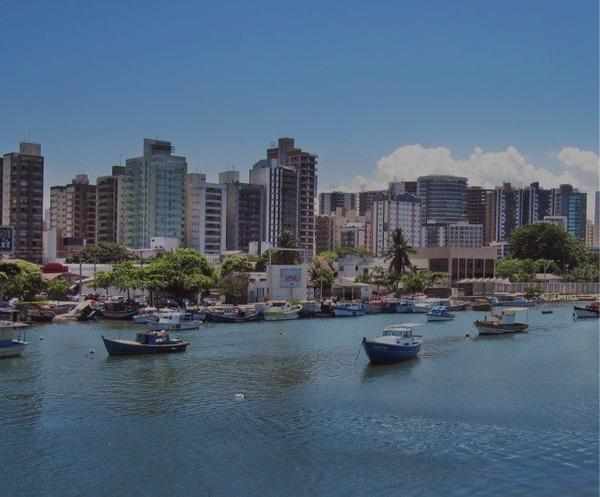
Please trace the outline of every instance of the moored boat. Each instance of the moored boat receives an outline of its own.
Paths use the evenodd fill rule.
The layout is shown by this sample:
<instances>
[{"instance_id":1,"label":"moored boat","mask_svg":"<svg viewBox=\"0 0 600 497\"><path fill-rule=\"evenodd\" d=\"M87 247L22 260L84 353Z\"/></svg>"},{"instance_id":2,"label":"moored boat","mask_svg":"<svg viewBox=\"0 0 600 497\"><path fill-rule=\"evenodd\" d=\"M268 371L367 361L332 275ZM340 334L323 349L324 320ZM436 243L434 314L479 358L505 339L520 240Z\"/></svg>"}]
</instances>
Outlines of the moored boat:
<instances>
[{"instance_id":1,"label":"moored boat","mask_svg":"<svg viewBox=\"0 0 600 497\"><path fill-rule=\"evenodd\" d=\"M491 302L493 306L504 307L504 306L509 307L513 306L524 307L532 307L538 304L538 299L527 299L522 296L517 296L515 297L504 298L492 297Z\"/></svg>"},{"instance_id":2,"label":"moored boat","mask_svg":"<svg viewBox=\"0 0 600 497\"><path fill-rule=\"evenodd\" d=\"M264 320L269 321L277 321L298 319L300 311L302 307L301 305L291 305L286 301L272 301L267 304L264 313Z\"/></svg>"},{"instance_id":3,"label":"moored boat","mask_svg":"<svg viewBox=\"0 0 600 497\"><path fill-rule=\"evenodd\" d=\"M20 356L23 352L28 343L26 340L25 332L21 329L27 327L27 324L9 321L0 321L0 358L4 358Z\"/></svg>"},{"instance_id":4,"label":"moored boat","mask_svg":"<svg viewBox=\"0 0 600 497\"><path fill-rule=\"evenodd\" d=\"M484 299L479 299L469 305L473 311L483 311L488 312L492 310L492 304L488 301Z\"/></svg>"},{"instance_id":5,"label":"moored boat","mask_svg":"<svg viewBox=\"0 0 600 497\"><path fill-rule=\"evenodd\" d=\"M420 324L406 323L386 327L380 337L370 340L365 337L362 340L362 345L371 363L390 363L403 361L417 357L422 345L422 335L413 335L413 328Z\"/></svg>"},{"instance_id":6,"label":"moored boat","mask_svg":"<svg viewBox=\"0 0 600 497\"><path fill-rule=\"evenodd\" d=\"M103 308L100 311L100 315L108 319L119 319L124 320L133 318L138 312L137 306L128 303L121 300L115 301L109 301L105 303Z\"/></svg>"},{"instance_id":7,"label":"moored boat","mask_svg":"<svg viewBox=\"0 0 600 497\"><path fill-rule=\"evenodd\" d=\"M598 302L596 302L585 306L574 306L574 316L578 318L600 318L599 307Z\"/></svg>"},{"instance_id":8,"label":"moored boat","mask_svg":"<svg viewBox=\"0 0 600 497\"><path fill-rule=\"evenodd\" d=\"M400 313L412 313L412 305L409 301L403 300L401 300L395 303L395 312Z\"/></svg>"},{"instance_id":9,"label":"moored boat","mask_svg":"<svg viewBox=\"0 0 600 497\"><path fill-rule=\"evenodd\" d=\"M53 320L56 315L56 312L49 308L38 304L33 304L27 309L27 314L30 320L38 322L49 322Z\"/></svg>"},{"instance_id":10,"label":"moored boat","mask_svg":"<svg viewBox=\"0 0 600 497\"><path fill-rule=\"evenodd\" d=\"M529 325L525 322L520 322L516 321L516 316L518 312L523 312L527 313L528 309L526 308L512 307L514 308L504 308L492 313L490 320L476 320L474 324L480 335L485 335L511 333L523 332L527 330Z\"/></svg>"},{"instance_id":11,"label":"moored boat","mask_svg":"<svg viewBox=\"0 0 600 497\"><path fill-rule=\"evenodd\" d=\"M253 307L236 307L232 305L222 305L220 306L214 306L207 309L206 314L206 320L208 321L228 323L237 323L257 321L263 320L264 318L263 312Z\"/></svg>"},{"instance_id":12,"label":"moored boat","mask_svg":"<svg viewBox=\"0 0 600 497\"><path fill-rule=\"evenodd\" d=\"M423 302L412 302L411 305L411 312L414 313L421 313L425 314L429 312L431 308L431 305L427 303Z\"/></svg>"},{"instance_id":13,"label":"moored boat","mask_svg":"<svg viewBox=\"0 0 600 497\"><path fill-rule=\"evenodd\" d=\"M173 311L166 312L162 312L158 313L158 321L147 321L146 326L151 330L156 330L179 331L198 329L203 322L199 321L193 320L191 314L185 312Z\"/></svg>"},{"instance_id":14,"label":"moored boat","mask_svg":"<svg viewBox=\"0 0 600 497\"><path fill-rule=\"evenodd\" d=\"M158 321L158 314L159 310L155 307L148 306L148 307L139 308L137 314L133 316L134 321L139 324L145 324L151 321Z\"/></svg>"},{"instance_id":15,"label":"moored boat","mask_svg":"<svg viewBox=\"0 0 600 497\"><path fill-rule=\"evenodd\" d=\"M131 340L113 339L102 336L105 347L109 355L128 355L149 354L179 352L185 351L190 342L179 339L171 339L168 332L148 331L137 332L135 341Z\"/></svg>"},{"instance_id":16,"label":"moored boat","mask_svg":"<svg viewBox=\"0 0 600 497\"><path fill-rule=\"evenodd\" d=\"M334 317L355 317L364 315L367 312L362 304L348 303L338 304L333 307Z\"/></svg>"},{"instance_id":17,"label":"moored boat","mask_svg":"<svg viewBox=\"0 0 600 497\"><path fill-rule=\"evenodd\" d=\"M428 321L433 322L449 321L454 319L455 315L449 312L445 306L433 306L426 316Z\"/></svg>"}]
</instances>

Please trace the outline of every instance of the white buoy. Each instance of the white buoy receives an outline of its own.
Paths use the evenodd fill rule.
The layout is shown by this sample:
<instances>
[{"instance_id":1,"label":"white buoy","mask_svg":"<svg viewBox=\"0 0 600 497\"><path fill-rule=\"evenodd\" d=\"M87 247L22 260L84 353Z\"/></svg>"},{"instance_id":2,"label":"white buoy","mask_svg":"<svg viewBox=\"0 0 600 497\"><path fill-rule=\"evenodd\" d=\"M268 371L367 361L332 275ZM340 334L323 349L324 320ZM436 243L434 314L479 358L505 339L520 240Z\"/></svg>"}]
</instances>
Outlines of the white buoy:
<instances>
[{"instance_id":1,"label":"white buoy","mask_svg":"<svg viewBox=\"0 0 600 497\"><path fill-rule=\"evenodd\" d=\"M234 394L234 398L236 401L240 401L245 399L245 395L241 393L236 393Z\"/></svg>"}]
</instances>

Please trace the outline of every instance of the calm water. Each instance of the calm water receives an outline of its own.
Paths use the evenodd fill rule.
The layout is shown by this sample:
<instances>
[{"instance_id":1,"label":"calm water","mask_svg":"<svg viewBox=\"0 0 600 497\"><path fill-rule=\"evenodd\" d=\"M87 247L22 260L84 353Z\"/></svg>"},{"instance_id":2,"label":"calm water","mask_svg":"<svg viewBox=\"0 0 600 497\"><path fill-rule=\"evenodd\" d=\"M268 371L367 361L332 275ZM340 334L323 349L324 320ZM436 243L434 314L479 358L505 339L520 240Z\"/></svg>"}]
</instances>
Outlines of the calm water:
<instances>
[{"instance_id":1,"label":"calm water","mask_svg":"<svg viewBox=\"0 0 600 497\"><path fill-rule=\"evenodd\" d=\"M54 324L34 327L28 334L30 344L24 357L0 361L0 496L209 496L259 496L474 495L581 496L598 494L598 321L572 320L570 308L563 306L550 315L529 311L530 331L526 334L466 339L477 313L462 312L454 322L427 324L418 330L427 338L420 359L400 365L369 367L363 351L354 365L362 335L375 336L385 325L405 321L425 321L424 315L384 315L342 319L305 320L280 323L208 324L199 331L181 333L192 342L187 352L180 355L108 358L101 342L101 334L131 336L137 325L111 322ZM245 393L244 401L233 400L236 392Z\"/></svg>"}]
</instances>

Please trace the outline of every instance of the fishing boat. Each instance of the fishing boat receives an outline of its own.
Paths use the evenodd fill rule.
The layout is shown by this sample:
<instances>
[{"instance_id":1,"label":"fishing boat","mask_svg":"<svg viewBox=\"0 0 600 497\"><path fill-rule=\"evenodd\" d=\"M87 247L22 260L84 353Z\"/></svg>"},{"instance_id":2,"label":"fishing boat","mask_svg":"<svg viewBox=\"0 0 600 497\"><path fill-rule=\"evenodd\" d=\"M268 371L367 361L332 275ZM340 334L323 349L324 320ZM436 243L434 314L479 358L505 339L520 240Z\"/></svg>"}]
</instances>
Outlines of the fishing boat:
<instances>
[{"instance_id":1,"label":"fishing boat","mask_svg":"<svg viewBox=\"0 0 600 497\"><path fill-rule=\"evenodd\" d=\"M338 304L334 306L333 311L335 317L355 317L364 315L367 312L362 304L350 303L346 303L342 304Z\"/></svg>"},{"instance_id":2,"label":"fishing boat","mask_svg":"<svg viewBox=\"0 0 600 497\"><path fill-rule=\"evenodd\" d=\"M32 304L27 311L28 316L31 321L42 322L49 322L53 320L56 315L56 312L49 308L38 304Z\"/></svg>"},{"instance_id":3,"label":"fishing boat","mask_svg":"<svg viewBox=\"0 0 600 497\"><path fill-rule=\"evenodd\" d=\"M28 326L24 323L8 321L0 321L0 358L5 358L19 356L22 354L27 345L25 331L22 329Z\"/></svg>"},{"instance_id":4,"label":"fishing boat","mask_svg":"<svg viewBox=\"0 0 600 497\"><path fill-rule=\"evenodd\" d=\"M532 307L538 304L538 299L526 299L521 296L517 296L510 298L504 298L492 297L491 300L492 305L501 307L505 306L509 307L511 306L526 307Z\"/></svg>"},{"instance_id":5,"label":"fishing boat","mask_svg":"<svg viewBox=\"0 0 600 497\"><path fill-rule=\"evenodd\" d=\"M164 331L143 331L137 333L135 341L131 340L113 339L102 336L105 347L109 355L129 355L184 352L189 344L189 342L179 339L171 339L168 332Z\"/></svg>"},{"instance_id":6,"label":"fishing boat","mask_svg":"<svg viewBox=\"0 0 600 497\"><path fill-rule=\"evenodd\" d=\"M319 310L318 310L314 313L314 317L325 318L335 317L334 308L334 306L331 301L325 301L321 303Z\"/></svg>"},{"instance_id":7,"label":"fishing boat","mask_svg":"<svg viewBox=\"0 0 600 497\"><path fill-rule=\"evenodd\" d=\"M523 332L526 331L529 325L525 322L520 322L516 321L516 315L521 312L527 313L528 309L526 308L513 307L511 308L504 308L492 313L490 320L476 320L474 324L480 335L485 335L511 333Z\"/></svg>"},{"instance_id":8,"label":"fishing boat","mask_svg":"<svg viewBox=\"0 0 600 497\"><path fill-rule=\"evenodd\" d=\"M400 313L412 313L412 305L409 301L403 300L401 300L395 303L395 312Z\"/></svg>"},{"instance_id":9,"label":"fishing boat","mask_svg":"<svg viewBox=\"0 0 600 497\"><path fill-rule=\"evenodd\" d=\"M150 307L145 307L138 309L138 313L133 316L134 321L139 324L145 324L151 321L158 321L158 314L159 310L155 307Z\"/></svg>"},{"instance_id":10,"label":"fishing boat","mask_svg":"<svg viewBox=\"0 0 600 497\"><path fill-rule=\"evenodd\" d=\"M473 311L483 311L488 312L492 310L492 304L488 301L484 299L479 299L469 305Z\"/></svg>"},{"instance_id":11,"label":"fishing boat","mask_svg":"<svg viewBox=\"0 0 600 497\"><path fill-rule=\"evenodd\" d=\"M158 321L147 321L146 326L151 330L156 330L179 331L198 329L202 323L201 321L192 320L192 315L183 311L184 312L174 311L169 311L167 312L158 312Z\"/></svg>"},{"instance_id":12,"label":"fishing boat","mask_svg":"<svg viewBox=\"0 0 600 497\"><path fill-rule=\"evenodd\" d=\"M574 306L574 317L579 318L600 318L599 310L599 306L597 302L584 306Z\"/></svg>"},{"instance_id":13,"label":"fishing boat","mask_svg":"<svg viewBox=\"0 0 600 497\"><path fill-rule=\"evenodd\" d=\"M364 304L365 310L367 314L371 314L392 313L396 312L396 305L398 300L394 298L389 298L384 297L380 298L371 299Z\"/></svg>"},{"instance_id":14,"label":"fishing boat","mask_svg":"<svg viewBox=\"0 0 600 497\"><path fill-rule=\"evenodd\" d=\"M264 320L270 321L294 320L299 318L299 314L302 307L301 305L291 305L286 301L271 301L266 306L264 313Z\"/></svg>"},{"instance_id":15,"label":"fishing boat","mask_svg":"<svg viewBox=\"0 0 600 497\"><path fill-rule=\"evenodd\" d=\"M138 313L137 306L131 305L126 302L119 300L115 301L110 301L105 303L103 308L100 310L100 314L104 317L108 319L118 319L122 320L134 318L132 317Z\"/></svg>"},{"instance_id":16,"label":"fishing boat","mask_svg":"<svg viewBox=\"0 0 600 497\"><path fill-rule=\"evenodd\" d=\"M427 321L434 322L449 321L454 319L455 315L449 312L445 306L433 306L427 314Z\"/></svg>"},{"instance_id":17,"label":"fishing boat","mask_svg":"<svg viewBox=\"0 0 600 497\"><path fill-rule=\"evenodd\" d=\"M411 312L414 313L420 313L425 314L429 312L431 308L431 305L427 303L423 302L412 302L411 305Z\"/></svg>"},{"instance_id":18,"label":"fishing boat","mask_svg":"<svg viewBox=\"0 0 600 497\"><path fill-rule=\"evenodd\" d=\"M446 310L451 312L466 311L467 309L467 301L451 300L447 304L443 304L446 308Z\"/></svg>"},{"instance_id":19,"label":"fishing boat","mask_svg":"<svg viewBox=\"0 0 600 497\"><path fill-rule=\"evenodd\" d=\"M75 318L79 321L86 321L95 320L98 313L99 309L96 305L96 301L92 300L86 300L69 310L68 315Z\"/></svg>"},{"instance_id":20,"label":"fishing boat","mask_svg":"<svg viewBox=\"0 0 600 497\"><path fill-rule=\"evenodd\" d=\"M371 340L367 340L364 336L362 340L362 345L371 363L390 363L403 361L417 357L423 343L421 335L413 335L413 328L420 325L413 323L405 323L386 327L381 336Z\"/></svg>"},{"instance_id":21,"label":"fishing boat","mask_svg":"<svg viewBox=\"0 0 600 497\"><path fill-rule=\"evenodd\" d=\"M209 308L206 312L206 320L208 321L230 323L238 323L264 320L264 315L262 311L260 311L253 307L242 308L231 305L223 305L219 306L214 306Z\"/></svg>"}]
</instances>

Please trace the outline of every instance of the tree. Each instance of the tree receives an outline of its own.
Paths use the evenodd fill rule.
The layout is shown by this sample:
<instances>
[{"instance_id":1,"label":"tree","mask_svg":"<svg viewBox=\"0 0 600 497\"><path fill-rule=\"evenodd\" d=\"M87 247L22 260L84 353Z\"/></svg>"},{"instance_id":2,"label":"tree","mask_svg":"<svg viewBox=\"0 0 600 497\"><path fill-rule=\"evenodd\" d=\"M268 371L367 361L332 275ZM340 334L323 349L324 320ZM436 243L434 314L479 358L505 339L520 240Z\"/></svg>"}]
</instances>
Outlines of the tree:
<instances>
[{"instance_id":1,"label":"tree","mask_svg":"<svg viewBox=\"0 0 600 497\"><path fill-rule=\"evenodd\" d=\"M349 255L357 255L361 257L368 257L373 255L369 250L363 247L348 247L344 246L333 250L328 250L320 253L319 256L323 257L326 261L335 261L343 258Z\"/></svg>"},{"instance_id":2,"label":"tree","mask_svg":"<svg viewBox=\"0 0 600 497\"><path fill-rule=\"evenodd\" d=\"M510 237L509 242L511 257L518 259L546 259L554 261L561 268L565 268L567 264L572 268L589 260L589 254L582 241L568 233L559 226L548 223L524 225L514 230Z\"/></svg>"},{"instance_id":3,"label":"tree","mask_svg":"<svg viewBox=\"0 0 600 497\"><path fill-rule=\"evenodd\" d=\"M410 265L409 254L413 254L417 252L406 242L402 233L401 229L395 229L392 234L390 247L383 254L385 260L390 260L389 269L394 286L398 286L397 285L405 271L405 268Z\"/></svg>"},{"instance_id":4,"label":"tree","mask_svg":"<svg viewBox=\"0 0 600 497\"><path fill-rule=\"evenodd\" d=\"M449 279L449 274L442 272L434 272L427 269L420 269L413 265L410 265L401 280L402 289L407 293L413 293L422 292L433 285Z\"/></svg>"},{"instance_id":5,"label":"tree","mask_svg":"<svg viewBox=\"0 0 600 497\"><path fill-rule=\"evenodd\" d=\"M501 277L507 278L512 282L524 282L533 280L538 266L537 263L530 259L505 258L498 261L496 267L496 274Z\"/></svg>"},{"instance_id":6,"label":"tree","mask_svg":"<svg viewBox=\"0 0 600 497\"><path fill-rule=\"evenodd\" d=\"M226 259L223 263L221 267L221 277L226 276L232 273L241 273L252 272L254 269L254 264L249 258L241 256L234 256Z\"/></svg>"},{"instance_id":7,"label":"tree","mask_svg":"<svg viewBox=\"0 0 600 497\"><path fill-rule=\"evenodd\" d=\"M554 273L559 271L558 266L555 261L548 259L539 259L535 261L536 271L543 271L544 277L545 282L545 277L548 272Z\"/></svg>"},{"instance_id":8,"label":"tree","mask_svg":"<svg viewBox=\"0 0 600 497\"><path fill-rule=\"evenodd\" d=\"M108 292L111 287L115 286L115 274L111 271L98 271L94 277L88 284L90 287L95 289L100 288L105 289L107 297L108 296Z\"/></svg>"},{"instance_id":9,"label":"tree","mask_svg":"<svg viewBox=\"0 0 600 497\"><path fill-rule=\"evenodd\" d=\"M60 276L50 280L47 284L47 289L48 297L53 300L62 300L70 293L71 289L71 285L70 281L66 278Z\"/></svg>"},{"instance_id":10,"label":"tree","mask_svg":"<svg viewBox=\"0 0 600 497\"><path fill-rule=\"evenodd\" d=\"M580 264L567 274L567 279L571 281L586 282L596 282L600 280L600 270L598 264L592 263L584 263Z\"/></svg>"},{"instance_id":11,"label":"tree","mask_svg":"<svg viewBox=\"0 0 600 497\"><path fill-rule=\"evenodd\" d=\"M87 245L66 259L66 263L87 263L110 264L122 262L137 259L136 255L121 245L114 243L102 243L97 245Z\"/></svg>"},{"instance_id":12,"label":"tree","mask_svg":"<svg viewBox=\"0 0 600 497\"><path fill-rule=\"evenodd\" d=\"M325 259L321 256L317 256L312 259L312 263L310 271L310 277L315 287L320 289L320 298L323 298L322 291L324 289L329 289L332 287L334 280L334 271Z\"/></svg>"},{"instance_id":13,"label":"tree","mask_svg":"<svg viewBox=\"0 0 600 497\"><path fill-rule=\"evenodd\" d=\"M46 288L46 282L40 269L39 266L20 259L10 260L11 261L0 262L0 274L5 275L0 279L4 281L0 290L3 297L17 297L23 300L30 300Z\"/></svg>"},{"instance_id":14,"label":"tree","mask_svg":"<svg viewBox=\"0 0 600 497\"><path fill-rule=\"evenodd\" d=\"M272 264L288 265L299 264L300 260L299 253L295 251L281 250L273 251L273 257ZM298 242L291 232L283 232L278 241L278 247L283 249L288 248L293 249L298 248Z\"/></svg>"},{"instance_id":15,"label":"tree","mask_svg":"<svg viewBox=\"0 0 600 497\"><path fill-rule=\"evenodd\" d=\"M234 304L245 303L247 300L249 280L249 275L246 273L230 273L221 277L218 284L219 289L222 295L226 296L226 302Z\"/></svg>"}]
</instances>

